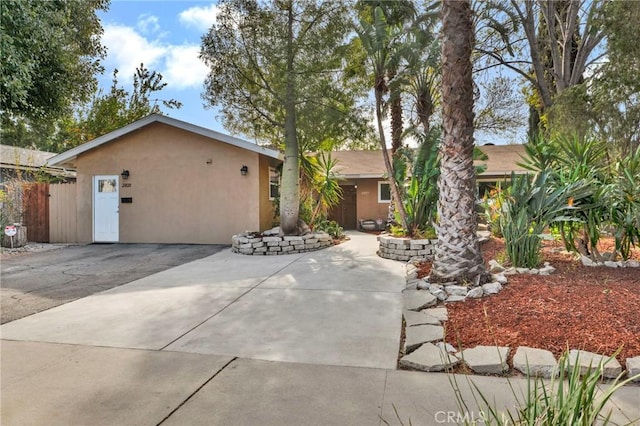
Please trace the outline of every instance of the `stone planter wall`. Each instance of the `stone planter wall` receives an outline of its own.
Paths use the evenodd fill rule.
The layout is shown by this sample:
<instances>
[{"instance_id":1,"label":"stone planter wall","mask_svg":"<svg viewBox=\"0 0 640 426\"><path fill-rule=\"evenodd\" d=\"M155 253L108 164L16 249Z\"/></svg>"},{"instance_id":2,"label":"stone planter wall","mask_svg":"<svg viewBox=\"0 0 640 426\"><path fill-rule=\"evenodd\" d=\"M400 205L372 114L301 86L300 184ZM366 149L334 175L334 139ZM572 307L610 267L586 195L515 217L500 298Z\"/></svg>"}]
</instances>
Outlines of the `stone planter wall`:
<instances>
[{"instance_id":1,"label":"stone planter wall","mask_svg":"<svg viewBox=\"0 0 640 426\"><path fill-rule=\"evenodd\" d=\"M302 236L284 236L282 237L277 235L263 236L252 234L241 234L232 236L232 252L248 255L280 255L298 253L313 251L328 247L334 243L331 236L323 232L315 232Z\"/></svg>"},{"instance_id":2,"label":"stone planter wall","mask_svg":"<svg viewBox=\"0 0 640 426\"><path fill-rule=\"evenodd\" d=\"M379 245L378 255L384 258L401 261L420 260L433 259L435 247L437 240L400 238L382 235L378 237Z\"/></svg>"}]
</instances>

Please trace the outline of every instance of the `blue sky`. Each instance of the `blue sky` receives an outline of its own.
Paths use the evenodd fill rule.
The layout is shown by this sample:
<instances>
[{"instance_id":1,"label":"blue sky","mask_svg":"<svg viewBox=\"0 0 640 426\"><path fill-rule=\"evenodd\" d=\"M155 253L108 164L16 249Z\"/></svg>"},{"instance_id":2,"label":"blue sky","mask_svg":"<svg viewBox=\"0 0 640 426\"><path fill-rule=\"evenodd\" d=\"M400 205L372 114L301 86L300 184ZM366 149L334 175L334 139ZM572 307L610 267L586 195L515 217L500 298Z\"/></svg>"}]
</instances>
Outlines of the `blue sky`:
<instances>
[{"instance_id":1,"label":"blue sky","mask_svg":"<svg viewBox=\"0 0 640 426\"><path fill-rule=\"evenodd\" d=\"M110 8L107 12L99 14L104 30L102 42L108 49L107 57L104 62L105 72L99 79L101 87L106 91L110 88L114 67L119 70L118 78L121 85L130 88L133 74L142 61L149 70L160 72L168 86L160 93L163 99L175 99L183 103L183 108L176 110L162 109L165 114L172 117L221 132L228 133L216 118L217 110L205 107L201 97L208 69L198 58L200 48L201 38L215 21L217 10L216 1L162 0L112 0ZM478 144L489 142L501 144L511 141L499 135L476 132L475 136ZM518 131L523 134L524 127Z\"/></svg>"},{"instance_id":2,"label":"blue sky","mask_svg":"<svg viewBox=\"0 0 640 426\"><path fill-rule=\"evenodd\" d=\"M217 112L212 109L205 109L201 95L207 72L205 65L198 59L201 37L214 22L217 10L215 2L199 1L123 1L113 0L108 12L99 14L104 30L102 43L109 49L104 63L105 73L99 78L101 87L106 91L110 86L114 68L119 69L118 78L121 84L129 88L136 68L142 61L148 69L160 72L168 86L160 93L163 99L173 98L183 103L183 107L178 110L163 109L166 115L198 125L219 131L225 131L216 119Z\"/></svg>"}]
</instances>

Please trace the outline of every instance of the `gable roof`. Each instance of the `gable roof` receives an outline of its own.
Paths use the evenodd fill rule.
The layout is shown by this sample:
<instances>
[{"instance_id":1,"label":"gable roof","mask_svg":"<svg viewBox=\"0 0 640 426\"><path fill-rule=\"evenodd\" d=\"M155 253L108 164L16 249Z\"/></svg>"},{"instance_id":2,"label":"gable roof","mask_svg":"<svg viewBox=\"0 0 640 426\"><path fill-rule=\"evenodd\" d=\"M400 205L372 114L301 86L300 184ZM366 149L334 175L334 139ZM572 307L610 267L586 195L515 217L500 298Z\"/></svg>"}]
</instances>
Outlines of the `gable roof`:
<instances>
[{"instance_id":1,"label":"gable roof","mask_svg":"<svg viewBox=\"0 0 640 426\"><path fill-rule=\"evenodd\" d=\"M42 169L47 173L54 176L75 177L75 172L61 167L52 167L48 165L48 160L57 155L54 153L6 145L0 145L0 169L12 169L30 171L36 171Z\"/></svg>"},{"instance_id":2,"label":"gable roof","mask_svg":"<svg viewBox=\"0 0 640 426\"><path fill-rule=\"evenodd\" d=\"M49 160L49 164L54 165L60 165L74 161L79 155L107 143L111 142L154 123L160 123L180 129L228 144L243 149L277 159L282 159L282 155L277 151L262 147L254 143L235 137L202 127L160 114L152 114L128 125L92 140L53 157Z\"/></svg>"},{"instance_id":3,"label":"gable roof","mask_svg":"<svg viewBox=\"0 0 640 426\"><path fill-rule=\"evenodd\" d=\"M476 161L476 164L484 164L487 170L480 174L480 177L509 177L512 171L518 174L526 173L527 169L517 164L523 161L525 154L525 146L521 144L515 144L511 145L485 145L477 147L488 156L487 161Z\"/></svg>"},{"instance_id":4,"label":"gable roof","mask_svg":"<svg viewBox=\"0 0 640 426\"><path fill-rule=\"evenodd\" d=\"M337 177L343 179L368 178L386 178L386 170L381 150L363 150L361 151L335 151L331 153L332 159L337 160L337 164L335 169ZM527 171L516 163L521 162L525 151L523 145L485 145L479 147L489 158L485 161L476 161L477 164L485 164L487 168L480 176L484 178L493 177L502 177L510 175L512 171L519 173L523 173Z\"/></svg>"},{"instance_id":5,"label":"gable roof","mask_svg":"<svg viewBox=\"0 0 640 426\"><path fill-rule=\"evenodd\" d=\"M337 161L335 168L336 176L343 179L360 178L383 178L386 174L386 169L381 150L362 150L360 151L337 151L331 152L332 159Z\"/></svg>"}]
</instances>

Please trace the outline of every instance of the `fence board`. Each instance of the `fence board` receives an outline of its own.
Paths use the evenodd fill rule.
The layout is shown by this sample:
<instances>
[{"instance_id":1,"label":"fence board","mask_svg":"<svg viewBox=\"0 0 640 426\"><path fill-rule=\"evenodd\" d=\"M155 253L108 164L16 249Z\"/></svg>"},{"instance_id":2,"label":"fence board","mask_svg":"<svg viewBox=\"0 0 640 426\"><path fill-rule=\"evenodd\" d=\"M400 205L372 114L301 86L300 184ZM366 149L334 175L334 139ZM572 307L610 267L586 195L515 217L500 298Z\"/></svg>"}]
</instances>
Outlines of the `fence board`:
<instances>
[{"instance_id":1,"label":"fence board","mask_svg":"<svg viewBox=\"0 0 640 426\"><path fill-rule=\"evenodd\" d=\"M23 224L27 226L27 240L35 242L49 242L49 184L45 183L26 183L24 186L24 196L23 201L24 205Z\"/></svg>"},{"instance_id":2,"label":"fence board","mask_svg":"<svg viewBox=\"0 0 640 426\"><path fill-rule=\"evenodd\" d=\"M77 243L77 230L76 189L76 183L61 183L59 184L51 184L49 189L50 197L49 211L50 211L49 219L50 227L50 242L55 243Z\"/></svg>"}]
</instances>

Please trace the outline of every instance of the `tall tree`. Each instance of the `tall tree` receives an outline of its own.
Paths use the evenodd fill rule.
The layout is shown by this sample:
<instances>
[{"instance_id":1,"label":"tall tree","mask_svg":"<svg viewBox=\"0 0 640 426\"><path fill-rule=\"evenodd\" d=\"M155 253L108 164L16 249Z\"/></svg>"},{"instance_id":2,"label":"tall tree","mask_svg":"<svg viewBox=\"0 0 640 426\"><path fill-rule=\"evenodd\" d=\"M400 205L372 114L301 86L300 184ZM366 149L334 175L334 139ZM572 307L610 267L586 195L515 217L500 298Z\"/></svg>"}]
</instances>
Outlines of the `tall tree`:
<instances>
[{"instance_id":1,"label":"tall tree","mask_svg":"<svg viewBox=\"0 0 640 426\"><path fill-rule=\"evenodd\" d=\"M398 62L402 57L401 53L402 45L399 40L403 32L401 26L388 23L382 8L375 7L373 23L360 17L356 30L360 42L367 55L368 70L372 77L374 87L375 107L375 113L378 130L380 146L389 182L392 199L400 217L402 227L408 230L407 217L400 191L396 182L394 168L387 147L386 138L384 133L383 120L384 114L383 109L384 99L389 93L388 74L388 69L397 69Z\"/></svg>"},{"instance_id":2,"label":"tall tree","mask_svg":"<svg viewBox=\"0 0 640 426\"><path fill-rule=\"evenodd\" d=\"M555 131L575 132L582 135L581 127L585 128L600 140L608 142L611 160L634 153L640 145L640 60L640 45L637 41L640 37L640 3L624 1L611 1L605 6L604 23L607 45L606 51L607 59L590 79L559 96L551 112L551 116Z\"/></svg>"},{"instance_id":3,"label":"tall tree","mask_svg":"<svg viewBox=\"0 0 640 426\"><path fill-rule=\"evenodd\" d=\"M442 96L444 137L440 151L441 156L440 175L438 181L439 194L438 211L439 219L437 225L438 241L433 265L429 279L433 282L455 282L466 285L480 285L487 277L476 234L477 222L475 207L476 192L475 171L473 161L474 142L473 135L473 105L474 101L471 57L474 34L470 1L444 0L442 6Z\"/></svg>"},{"instance_id":4,"label":"tall tree","mask_svg":"<svg viewBox=\"0 0 640 426\"><path fill-rule=\"evenodd\" d=\"M106 52L100 41L102 26L96 14L98 10L108 10L109 0L28 1L16 0L3 0L0 9L0 112L2 116L21 117L40 120L57 118L66 114L74 103L88 100L97 87L95 74L102 71L100 63Z\"/></svg>"},{"instance_id":5,"label":"tall tree","mask_svg":"<svg viewBox=\"0 0 640 426\"><path fill-rule=\"evenodd\" d=\"M117 75L119 70L114 70L112 83L109 93L104 93L100 89L89 103L81 107L72 115L62 120L58 124L59 132L48 139L46 150L53 152L61 152L91 140L127 125L148 115L161 112L160 103L169 109L181 108L182 104L175 99L163 100L156 97L168 84L163 81L163 75L155 71L151 71L142 64L135 70L133 77L133 87L131 93L119 84Z\"/></svg>"},{"instance_id":6,"label":"tall tree","mask_svg":"<svg viewBox=\"0 0 640 426\"><path fill-rule=\"evenodd\" d=\"M518 74L531 84L539 101L538 107L542 114L553 105L555 96L580 83L588 67L595 65L602 56L601 46L605 36L602 17L607 0L511 0L501 1L478 2L480 20L484 22L476 49L483 54L486 61L484 67L503 66Z\"/></svg>"},{"instance_id":7,"label":"tall tree","mask_svg":"<svg viewBox=\"0 0 640 426\"><path fill-rule=\"evenodd\" d=\"M204 98L212 105L221 105L225 127L251 135L284 135L284 162L282 173L280 204L281 233L292 235L300 232L299 213L300 189L299 183L300 127L300 116L314 117L309 109L331 106L333 101L341 105L345 102L339 79L342 62L338 51L347 34L346 7L339 2L316 0L282 0L266 3L250 0L226 0L221 3L216 23L203 38L201 55L211 70L207 78Z\"/></svg>"}]
</instances>

